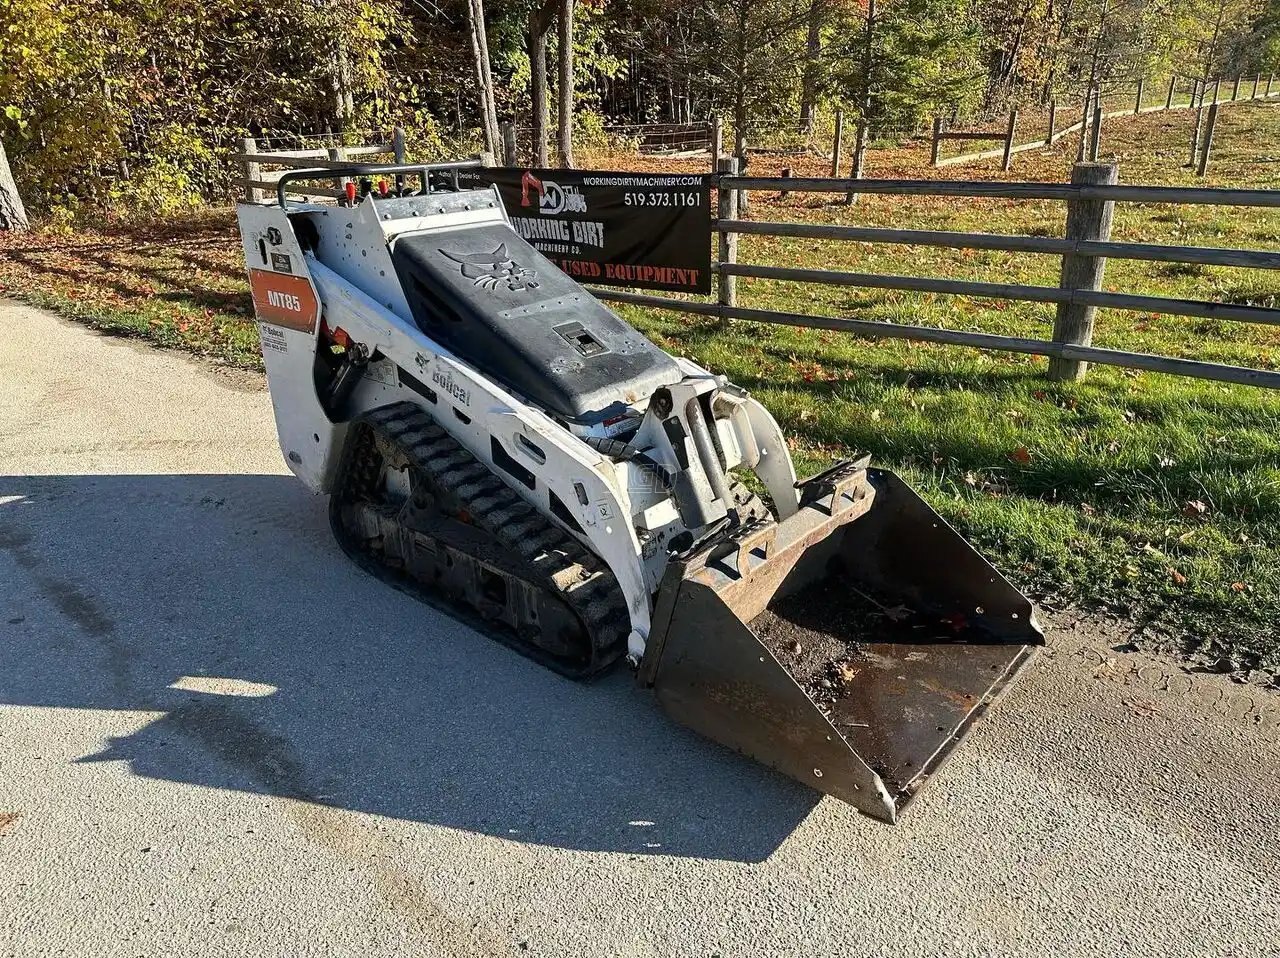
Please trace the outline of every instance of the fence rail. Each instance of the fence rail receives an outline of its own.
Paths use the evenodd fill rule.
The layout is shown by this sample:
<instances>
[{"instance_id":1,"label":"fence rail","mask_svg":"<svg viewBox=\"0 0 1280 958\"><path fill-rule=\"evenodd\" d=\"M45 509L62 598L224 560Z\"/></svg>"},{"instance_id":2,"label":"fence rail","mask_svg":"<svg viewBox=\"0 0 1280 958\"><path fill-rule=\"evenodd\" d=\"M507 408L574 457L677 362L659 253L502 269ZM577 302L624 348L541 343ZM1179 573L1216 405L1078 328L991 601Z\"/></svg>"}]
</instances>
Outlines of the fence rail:
<instances>
[{"instance_id":1,"label":"fence rail","mask_svg":"<svg viewBox=\"0 0 1280 958\"><path fill-rule=\"evenodd\" d=\"M1105 91L1097 87L1085 91L1079 120L1063 128L1057 128L1058 99L1051 100L1048 106L1046 135L1023 143L1015 143L1019 111L1011 109L1004 130L948 131L942 118L935 118L931 143L931 163L939 168L1003 156L1003 168L1009 170L1012 156L1025 151L1046 148L1070 133L1083 130L1078 159L1097 159L1100 142L1102 121L1106 120L1173 110L1197 110L1197 128L1200 122L1199 114L1209 104L1216 111L1218 106L1236 102L1247 102L1280 96L1280 89L1273 90L1274 74L1267 76L1264 89L1262 74L1249 78L1253 88L1241 96L1242 77L1233 80L1230 97L1221 98L1222 79L1203 81L1192 78L1189 101L1174 103L1180 77L1171 77L1164 101L1144 106L1145 81L1139 81L1135 91ZM941 144L946 140L1003 140L1002 147L943 158L940 154ZM1103 109L1103 97L1132 94L1136 98L1133 107L1108 111ZM1210 143L1205 137L1202 165L1207 164Z\"/></svg>"},{"instance_id":2,"label":"fence rail","mask_svg":"<svg viewBox=\"0 0 1280 958\"><path fill-rule=\"evenodd\" d=\"M387 142L360 145L277 150L260 149L254 138L241 138L239 152L232 155L232 159L241 164L242 172L241 184L245 199L259 204L275 194L280 178L292 170L313 168L332 169L348 165L352 159L382 155L391 156L397 164L404 163L406 138L404 130L397 126ZM341 189L316 186L288 187L286 193L306 198L339 198L344 194ZM264 171L263 166L278 167Z\"/></svg>"},{"instance_id":3,"label":"fence rail","mask_svg":"<svg viewBox=\"0 0 1280 958\"><path fill-rule=\"evenodd\" d=\"M1280 389L1280 372L1166 357L1075 344L913 325L774 311L725 305L710 302L678 301L661 296L598 288L592 291L600 299L645 307L666 309L721 318L844 332L867 338L902 339L1044 356L1076 364L1095 363L1166 373L1194 378Z\"/></svg>"},{"instance_id":4,"label":"fence rail","mask_svg":"<svg viewBox=\"0 0 1280 958\"><path fill-rule=\"evenodd\" d=\"M737 176L734 159L721 159L719 214L710 224L720 254L713 266L719 286L715 302L605 289L594 290L601 299L717 317L841 331L865 337L905 339L1048 356L1052 379L1082 379L1090 362L1211 380L1280 389L1280 372L1095 347L1091 344L1098 307L1280 326L1280 308L1109 291L1102 288L1106 259L1114 258L1280 270L1280 251L1117 242L1109 238L1115 202L1191 204L1280 208L1280 191L1120 185L1114 164L1077 163L1069 183L1005 183L950 181L872 180ZM748 221L738 218L740 192L751 189L845 193L853 188L864 193L1064 201L1068 207L1064 237L1025 236L817 224ZM737 278L911 291L1054 304L1057 308L1051 340L742 307L737 302ZM775 236L1022 252L1059 256L1062 261L1060 285L1055 287L817 269L737 262L738 235Z\"/></svg>"}]
</instances>

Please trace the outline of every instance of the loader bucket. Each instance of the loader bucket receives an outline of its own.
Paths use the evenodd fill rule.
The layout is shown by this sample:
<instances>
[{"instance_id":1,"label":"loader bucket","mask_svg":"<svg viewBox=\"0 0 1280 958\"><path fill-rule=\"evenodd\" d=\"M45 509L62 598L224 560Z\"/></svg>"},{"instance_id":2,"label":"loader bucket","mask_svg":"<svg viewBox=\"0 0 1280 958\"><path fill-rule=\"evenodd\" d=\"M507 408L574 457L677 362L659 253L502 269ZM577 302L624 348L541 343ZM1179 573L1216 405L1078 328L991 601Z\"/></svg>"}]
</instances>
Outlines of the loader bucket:
<instances>
[{"instance_id":1,"label":"loader bucket","mask_svg":"<svg viewBox=\"0 0 1280 958\"><path fill-rule=\"evenodd\" d=\"M860 462L847 462L802 485L800 511L780 523L741 528L734 538L672 562L659 590L650 645L639 675L674 720L882 820L892 823L1043 640L1032 605L898 477Z\"/></svg>"}]
</instances>

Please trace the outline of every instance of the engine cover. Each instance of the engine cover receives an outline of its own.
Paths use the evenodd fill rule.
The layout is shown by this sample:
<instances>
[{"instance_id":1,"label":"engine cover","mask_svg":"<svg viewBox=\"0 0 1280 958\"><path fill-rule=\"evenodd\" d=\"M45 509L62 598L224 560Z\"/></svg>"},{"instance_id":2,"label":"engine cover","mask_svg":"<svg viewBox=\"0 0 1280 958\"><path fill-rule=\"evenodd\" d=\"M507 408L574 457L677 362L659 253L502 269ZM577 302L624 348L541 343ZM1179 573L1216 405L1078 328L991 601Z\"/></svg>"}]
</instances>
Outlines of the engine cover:
<instances>
[{"instance_id":1,"label":"engine cover","mask_svg":"<svg viewBox=\"0 0 1280 958\"><path fill-rule=\"evenodd\" d=\"M683 377L676 362L599 302L506 225L497 223L463 229L404 235L392 241L392 259L414 319L422 331L472 365L548 411L586 424L601 420L619 407L647 399L657 388L678 382Z\"/></svg>"}]
</instances>

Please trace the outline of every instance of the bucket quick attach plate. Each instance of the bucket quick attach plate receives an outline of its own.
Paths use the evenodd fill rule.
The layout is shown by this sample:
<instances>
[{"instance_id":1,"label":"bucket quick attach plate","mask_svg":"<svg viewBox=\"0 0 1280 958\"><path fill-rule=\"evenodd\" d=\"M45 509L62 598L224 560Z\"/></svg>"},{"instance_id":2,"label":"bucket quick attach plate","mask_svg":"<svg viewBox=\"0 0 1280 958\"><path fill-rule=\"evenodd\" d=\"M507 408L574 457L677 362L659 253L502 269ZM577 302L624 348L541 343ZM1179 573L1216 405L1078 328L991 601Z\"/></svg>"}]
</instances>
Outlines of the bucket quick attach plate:
<instances>
[{"instance_id":1,"label":"bucket quick attach plate","mask_svg":"<svg viewBox=\"0 0 1280 958\"><path fill-rule=\"evenodd\" d=\"M801 486L801 510L783 522L749 527L669 566L657 598L653 634L639 676L674 720L884 821L893 821L1043 641L1031 604L897 476L861 462L844 463Z\"/></svg>"}]
</instances>

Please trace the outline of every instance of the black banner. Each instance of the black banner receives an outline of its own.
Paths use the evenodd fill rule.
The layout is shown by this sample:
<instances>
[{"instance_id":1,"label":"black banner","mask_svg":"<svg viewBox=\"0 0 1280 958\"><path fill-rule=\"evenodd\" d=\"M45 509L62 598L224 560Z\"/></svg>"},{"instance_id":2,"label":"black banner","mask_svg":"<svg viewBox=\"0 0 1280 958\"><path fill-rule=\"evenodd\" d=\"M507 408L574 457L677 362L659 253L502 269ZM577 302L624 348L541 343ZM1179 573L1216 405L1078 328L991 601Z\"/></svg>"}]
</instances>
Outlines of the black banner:
<instances>
[{"instance_id":1,"label":"black banner","mask_svg":"<svg viewBox=\"0 0 1280 958\"><path fill-rule=\"evenodd\" d=\"M649 288L670 291L705 293L711 292L710 251L711 189L712 174L660 174L528 168L485 168L460 172L460 186L497 185L514 230L566 273L582 283Z\"/></svg>"}]
</instances>

